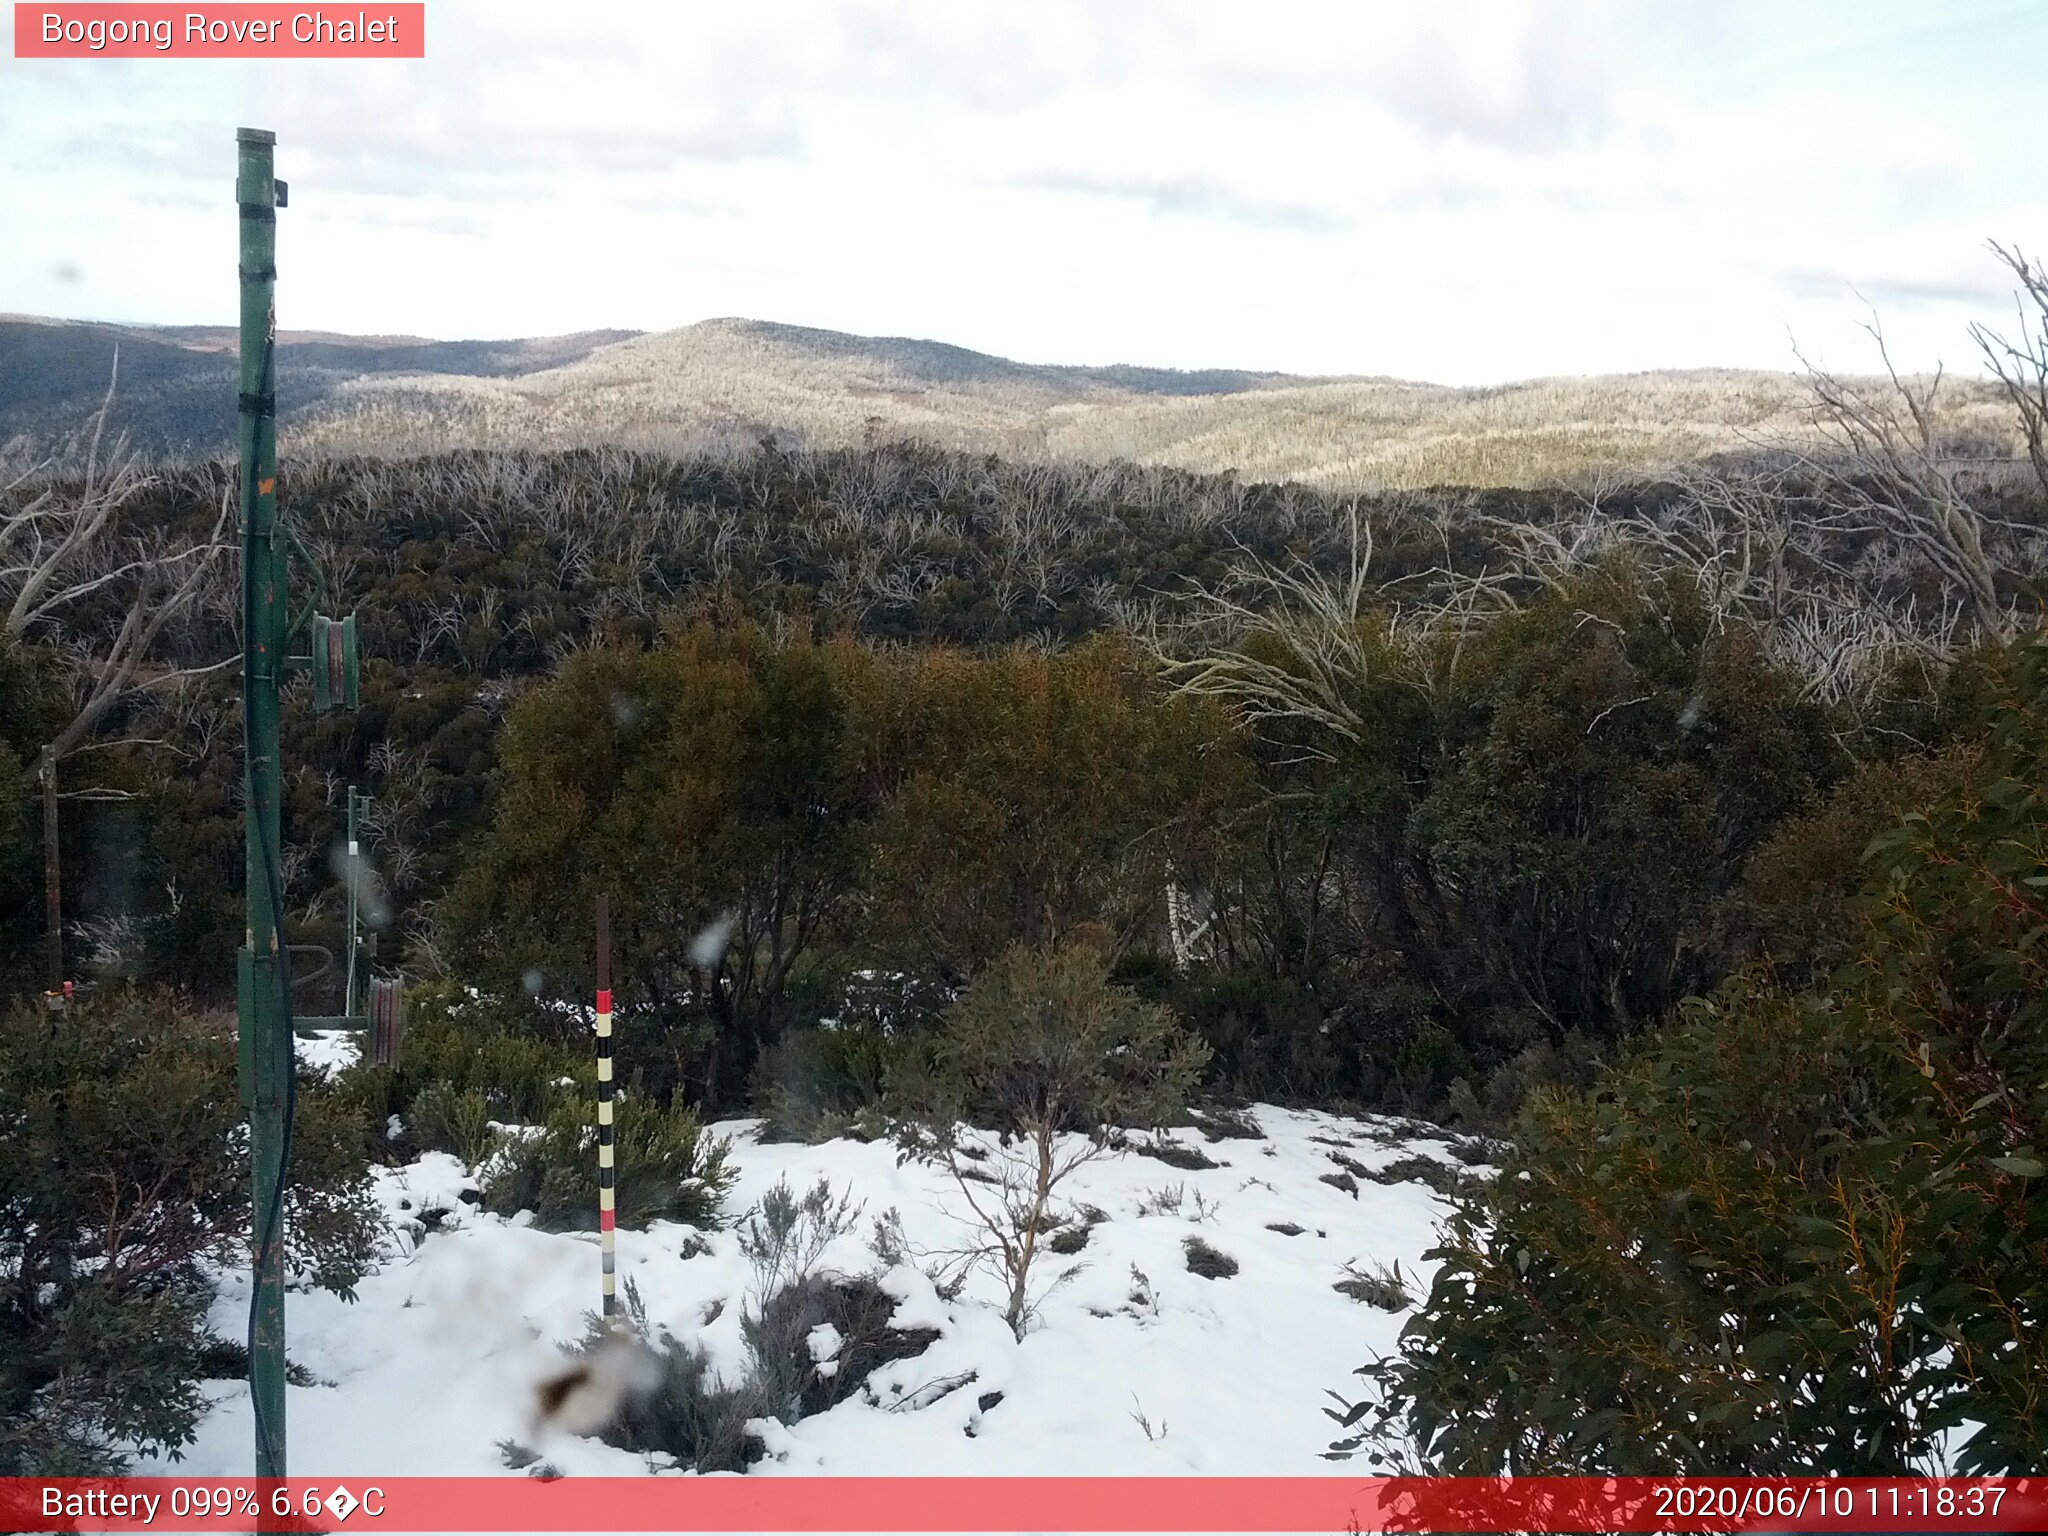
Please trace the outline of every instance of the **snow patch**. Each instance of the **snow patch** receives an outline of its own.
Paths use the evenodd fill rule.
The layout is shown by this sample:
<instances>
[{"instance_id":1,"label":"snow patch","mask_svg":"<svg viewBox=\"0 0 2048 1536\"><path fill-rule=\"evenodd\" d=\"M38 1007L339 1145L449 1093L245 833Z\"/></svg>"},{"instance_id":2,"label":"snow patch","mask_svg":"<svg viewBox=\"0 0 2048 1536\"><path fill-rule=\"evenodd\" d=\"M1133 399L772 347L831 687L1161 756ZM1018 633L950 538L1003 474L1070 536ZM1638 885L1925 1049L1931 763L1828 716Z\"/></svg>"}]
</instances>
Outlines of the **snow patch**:
<instances>
[{"instance_id":1,"label":"snow patch","mask_svg":"<svg viewBox=\"0 0 2048 1536\"><path fill-rule=\"evenodd\" d=\"M1182 1170L1136 1154L1087 1162L1062 1187L1066 1214L1103 1213L1078 1254L1042 1254L1034 1271L1032 1320L1021 1341L1004 1321L1001 1277L977 1270L949 1297L926 1271L977 1240L960 1190L931 1167L898 1164L889 1144L760 1145L757 1120L722 1122L738 1176L726 1210L736 1219L782 1178L800 1192L823 1177L875 1215L899 1211L908 1258L884 1270L866 1222L827 1253L826 1266L868 1274L895 1303L889 1326L937 1333L922 1353L879 1366L845 1401L792 1425L758 1425L770 1455L752 1473L919 1475L1133 1474L1348 1475L1320 1457L1333 1435L1325 1391L1353 1388L1352 1368L1392 1349L1407 1315L1365 1306L1334 1289L1348 1263L1394 1265L1425 1296L1436 1266L1423 1260L1448 1205L1424 1184L1359 1181L1355 1195L1321 1181L1337 1150L1376 1170L1405 1156L1449 1161L1444 1133L1408 1123L1254 1106L1265 1142L1236 1140L1228 1166ZM475 1207L476 1181L451 1155L434 1153L376 1175L373 1191L391 1232L382 1264L359 1284L357 1302L295 1289L287 1314L291 1356L322 1385L288 1388L293 1470L298 1476L508 1475L499 1441L525 1444L567 1475L646 1475L648 1460L547 1422L535 1403L588 1336L602 1299L595 1234L550 1234ZM736 1380L750 1364L742 1327L755 1279L733 1233L658 1222L616 1234L618 1273L642 1298L651 1329L707 1351L714 1372ZM209 1383L210 1407L182 1461L141 1457L136 1472L205 1477L245 1475L252 1430L246 1387ZM238 1336L247 1318L247 1270L224 1274L211 1321L222 1336ZM1237 1274L1212 1280L1188 1271L1185 1242L1194 1235L1238 1262ZM840 1368L846 1340L826 1324L809 1333L810 1356L826 1374Z\"/></svg>"}]
</instances>

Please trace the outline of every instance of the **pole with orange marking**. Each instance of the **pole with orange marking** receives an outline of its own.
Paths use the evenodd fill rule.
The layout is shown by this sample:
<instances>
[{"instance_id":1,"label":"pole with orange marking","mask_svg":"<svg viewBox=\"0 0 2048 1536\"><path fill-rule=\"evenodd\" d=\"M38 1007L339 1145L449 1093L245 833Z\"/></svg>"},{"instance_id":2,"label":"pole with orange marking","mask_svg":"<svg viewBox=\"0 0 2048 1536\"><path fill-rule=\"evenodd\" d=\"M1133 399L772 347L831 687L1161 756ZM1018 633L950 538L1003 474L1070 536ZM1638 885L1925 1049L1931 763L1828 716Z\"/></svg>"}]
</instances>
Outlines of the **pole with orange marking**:
<instances>
[{"instance_id":1,"label":"pole with orange marking","mask_svg":"<svg viewBox=\"0 0 2048 1536\"><path fill-rule=\"evenodd\" d=\"M596 903L596 1011L599 1213L602 1273L602 1312L607 1319L616 1311L614 1095L612 1040L612 1003L609 968L608 898L599 894Z\"/></svg>"}]
</instances>

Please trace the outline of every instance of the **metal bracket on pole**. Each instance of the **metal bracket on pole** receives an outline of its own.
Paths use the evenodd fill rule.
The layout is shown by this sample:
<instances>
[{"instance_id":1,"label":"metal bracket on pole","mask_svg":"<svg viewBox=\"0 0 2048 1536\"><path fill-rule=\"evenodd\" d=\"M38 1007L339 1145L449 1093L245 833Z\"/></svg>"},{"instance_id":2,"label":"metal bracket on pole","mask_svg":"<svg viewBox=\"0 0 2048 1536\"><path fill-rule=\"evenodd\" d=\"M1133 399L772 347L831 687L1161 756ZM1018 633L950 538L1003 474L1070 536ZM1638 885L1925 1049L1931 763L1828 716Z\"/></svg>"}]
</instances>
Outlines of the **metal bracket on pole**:
<instances>
[{"instance_id":1,"label":"metal bracket on pole","mask_svg":"<svg viewBox=\"0 0 2048 1536\"><path fill-rule=\"evenodd\" d=\"M392 1067L397 1065L404 1023L403 984L401 979L379 977L370 979L368 990L368 1012L363 1014L305 1015L294 1019L294 1033L308 1035L334 1030L351 1030L365 1033L365 1057L375 1066Z\"/></svg>"},{"instance_id":2,"label":"metal bracket on pole","mask_svg":"<svg viewBox=\"0 0 2048 1536\"><path fill-rule=\"evenodd\" d=\"M315 709L323 713L358 707L360 670L355 616L351 614L337 620L323 615L312 615L309 622L310 654L288 657L290 667L311 674Z\"/></svg>"},{"instance_id":3,"label":"metal bracket on pole","mask_svg":"<svg viewBox=\"0 0 2048 1536\"><path fill-rule=\"evenodd\" d=\"M356 1010L359 959L364 951L359 928L360 891L363 867L361 855L361 819L370 801L351 784L347 788L346 849L345 853L346 889L346 933L344 1013L353 1014Z\"/></svg>"}]
</instances>

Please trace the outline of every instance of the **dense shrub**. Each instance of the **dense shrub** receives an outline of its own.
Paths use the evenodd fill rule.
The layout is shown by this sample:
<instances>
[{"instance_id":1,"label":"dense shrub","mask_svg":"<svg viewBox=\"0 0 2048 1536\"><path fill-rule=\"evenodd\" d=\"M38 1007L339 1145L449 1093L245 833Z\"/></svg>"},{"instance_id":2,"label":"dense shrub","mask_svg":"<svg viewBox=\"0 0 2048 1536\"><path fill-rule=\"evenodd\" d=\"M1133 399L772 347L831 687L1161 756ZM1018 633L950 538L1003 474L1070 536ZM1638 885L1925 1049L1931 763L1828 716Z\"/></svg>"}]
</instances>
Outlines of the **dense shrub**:
<instances>
[{"instance_id":1,"label":"dense shrub","mask_svg":"<svg viewBox=\"0 0 2048 1536\"><path fill-rule=\"evenodd\" d=\"M660 1219L711 1227L718 1225L721 1203L736 1173L727 1162L728 1143L707 1135L695 1113L680 1103L666 1108L625 1097L615 1104L615 1207L619 1224L635 1228ZM591 1100L578 1098L560 1100L537 1129L512 1136L483 1174L482 1191L485 1208L507 1215L530 1209L545 1230L594 1230L598 1225L595 1107Z\"/></svg>"},{"instance_id":2,"label":"dense shrub","mask_svg":"<svg viewBox=\"0 0 2048 1536\"><path fill-rule=\"evenodd\" d=\"M1210 1080L1248 1096L1295 1103L1324 1095L1345 1077L1327 1031L1320 1002L1297 981L1250 969L1226 970L1211 967L1160 986L1143 986L1138 990L1164 999L1210 1050Z\"/></svg>"},{"instance_id":3,"label":"dense shrub","mask_svg":"<svg viewBox=\"0 0 2048 1536\"><path fill-rule=\"evenodd\" d=\"M448 914L458 953L485 988L511 995L536 971L550 994L587 996L593 984L590 931L582 916L607 894L620 1001L649 1011L648 1027L677 1053L679 1079L651 1085L664 1098L683 1085L695 1101L740 1106L760 1049L776 1040L787 1019L786 988L832 913L851 899L849 869L867 795L843 739L845 706L835 685L842 654L799 635L780 637L737 614L672 622L659 648L605 647L579 652L549 685L532 690L510 713L501 750L503 778L493 827L450 897Z\"/></svg>"},{"instance_id":4,"label":"dense shrub","mask_svg":"<svg viewBox=\"0 0 2048 1536\"><path fill-rule=\"evenodd\" d=\"M0 1473L102 1472L119 1468L131 1444L175 1450L189 1440L203 1404L198 1391L212 1264L245 1263L251 1197L230 1023L204 1021L167 999L122 992L53 1016L23 1005L0 1014L0 1101L7 1151L0 1159ZM347 1295L369 1261L378 1224L368 1196L362 1127L349 1110L310 1085L299 1096L288 1204L288 1265L300 1277Z\"/></svg>"},{"instance_id":5,"label":"dense shrub","mask_svg":"<svg viewBox=\"0 0 2048 1536\"><path fill-rule=\"evenodd\" d=\"M358 1107L371 1128L373 1146L384 1152L448 1151L473 1165L481 1161L493 1144L488 1122L539 1124L565 1099L594 1093L594 1051L580 1051L521 1029L530 1026L524 1011L467 995L447 983L429 983L408 990L408 1019L397 1069L357 1062L336 1075L333 1093ZM398 1116L403 1132L394 1144L385 1133L391 1116ZM575 1025L578 1033L588 1035L581 1015Z\"/></svg>"},{"instance_id":6,"label":"dense shrub","mask_svg":"<svg viewBox=\"0 0 2048 1536\"><path fill-rule=\"evenodd\" d=\"M501 1141L501 1133L494 1127L490 1100L480 1088L458 1089L443 1081L433 1082L414 1097L402 1122L412 1147L421 1151L443 1151L453 1155L471 1169L483 1163Z\"/></svg>"},{"instance_id":7,"label":"dense shrub","mask_svg":"<svg viewBox=\"0 0 2048 1536\"><path fill-rule=\"evenodd\" d=\"M761 1140L819 1142L843 1136L869 1141L887 1132L884 1102L889 1091L892 1062L907 1044L875 1026L795 1029L761 1058L753 1096L762 1115Z\"/></svg>"},{"instance_id":8,"label":"dense shrub","mask_svg":"<svg viewBox=\"0 0 2048 1536\"><path fill-rule=\"evenodd\" d=\"M1286 1091L1435 1111L1460 1077L1477 1093L1495 1072L1541 1043L1561 1051L1571 1036L1616 1041L1655 1019L1688 992L1713 985L1739 957L1728 941L1728 910L1751 852L1845 766L1827 712L1803 698L1800 679L1768 662L1755 634L1720 622L1693 587L1614 562L1532 591L1483 626L1407 639L1395 616L1366 602L1355 611L1305 597L1177 674L1232 699L1258 729L1253 748L1264 798L1200 874L1220 906L1209 934L1224 973L1212 1007L1190 1000L1244 1091Z\"/></svg>"},{"instance_id":9,"label":"dense shrub","mask_svg":"<svg viewBox=\"0 0 2048 1536\"><path fill-rule=\"evenodd\" d=\"M1447 711L1440 760L1409 821L1409 854L1422 864L1403 888L1402 909L1414 919L1431 978L1477 1006L1522 1011L1556 1043L1574 1026L1610 1039L1660 1015L1681 996L1718 978L1727 962L1716 941L1716 909L1734 888L1749 853L1841 767L1822 710L1801 700L1798 679L1766 662L1754 636L1721 626L1687 586L1643 584L1622 568L1553 594L1490 626L1467 645Z\"/></svg>"},{"instance_id":10,"label":"dense shrub","mask_svg":"<svg viewBox=\"0 0 2048 1536\"><path fill-rule=\"evenodd\" d=\"M1822 990L1800 996L1747 976L1685 1006L1681 1022L1604 1075L1591 1092L1540 1094L1522 1119L1504 1175L1454 1218L1431 1297L1393 1358L1368 1369L1381 1393L1349 1415L1362 1436L1410 1433L1426 1466L1449 1473L1906 1473L1941 1467L1950 1441L1977 1425L1955 1459L1965 1472L2037 1471L2048 1426L2048 1157L2048 953L2048 641L2023 646L2021 676L1988 759L1966 782L1873 843L1850 956Z\"/></svg>"},{"instance_id":11,"label":"dense shrub","mask_svg":"<svg viewBox=\"0 0 2048 1536\"><path fill-rule=\"evenodd\" d=\"M867 1141L887 1132L886 1103L899 1070L929 1050L929 1040L957 990L942 983L891 969L820 967L807 974L802 985L802 1021L762 1055L751 1093L756 1111L763 1116L760 1139L817 1142L844 1135Z\"/></svg>"},{"instance_id":12,"label":"dense shrub","mask_svg":"<svg viewBox=\"0 0 2048 1536\"><path fill-rule=\"evenodd\" d=\"M1954 796L1983 769L1988 744L1978 738L1966 738L1944 750L1864 763L1811 810L1783 823L1750 860L1730 919L1742 945L1769 963L1780 981L1794 986L1824 977L1851 955L1860 927L1853 900L1865 877L1862 856L1874 838L1896 826L1906 813Z\"/></svg>"},{"instance_id":13,"label":"dense shrub","mask_svg":"<svg viewBox=\"0 0 2048 1536\"><path fill-rule=\"evenodd\" d=\"M1060 653L1020 648L982 655L934 648L893 656L864 670L856 713L862 745L886 774L864 870L869 938L906 971L957 986L1012 946L1061 944L1088 930L1101 929L1119 952L1154 940L1172 867L1201 859L1226 813L1253 789L1228 716L1208 702L1167 696L1150 661L1124 637L1102 636Z\"/></svg>"},{"instance_id":14,"label":"dense shrub","mask_svg":"<svg viewBox=\"0 0 2048 1536\"><path fill-rule=\"evenodd\" d=\"M281 488L301 532L323 553L336 607L358 613L364 654L362 708L352 713L319 716L292 703L283 718L285 760L319 765L325 772L290 775L286 787L294 937L332 944L338 918L328 852L341 832L342 782L362 785L377 797L370 847L391 899L381 964L415 975L447 962L505 995L527 969L540 971L556 995L588 995L588 947L571 933L588 910L584 864L548 863L544 825L512 863L578 916L575 924L549 923L546 903L515 890L496 904L489 883L448 904L440 900L493 840L492 819L533 787L528 771L501 762L507 719L540 679L558 671L597 685L634 671L577 657L584 652L636 654L663 643L707 603L739 604L764 632L831 634L879 657L886 646L949 647L872 663L886 674L922 671L935 683L967 657L1024 640L1053 653L1111 629L1135 611L1154 609L1167 622L1202 607L1196 592L1225 590L1257 609L1272 595L1229 585L1250 558L1330 572L1345 566L1348 511L1373 533L1373 560L1365 584L1368 611L1429 599L1438 589L1415 578L1445 562L1466 573L1503 570L1502 551L1519 547L1516 531L1550 524L1569 536L1579 510L1567 492L1537 490L1347 498L1299 485L1266 485L1131 465L1083 468L1012 464L905 443L864 452L802 453L767 451L677 459L617 452L454 454L422 458L295 461L283 466ZM913 898L923 892L919 858L936 853L930 933L894 914L877 912L839 942L869 949L886 935L897 958L944 965L955 982L1002 944L1053 937L1078 898L1102 898L1115 910L1093 914L1128 939L1130 922L1151 922L1143 882L1116 882L1070 862L1075 845L1106 867L1124 855L1101 831L1114 826L1136 765L1228 769L1208 739L1201 757L1190 759L1142 713L1123 708L1112 695L1139 696L1122 682L1107 690L1080 675L1050 684L1031 673L1039 660L980 670L960 697L1001 707L942 709L928 716L902 707L892 683L874 720L884 741L907 743L922 729L935 745L925 757L865 759L871 787L904 786L909 761L930 818L911 818L892 829L896 850L870 873ZM1291 797L1270 816L1234 803L1218 817L1212 784L1163 781L1151 792L1156 807L1196 807L1194 834L1176 826L1169 851L1188 881L1245 901L1247 920L1217 927L1227 968L1249 963L1300 982L1337 1006L1375 993L1371 967L1356 975L1354 961L1413 946L1400 927L1400 888L1380 889L1357 873L1360 850L1373 855L1371 875L1419 873L1378 855L1415 851L1405 818L1437 774L1440 742L1477 741L1513 760L1516 743L1493 725L1512 714L1518 695L1501 683L1504 645L1423 674L1373 664L1376 683L1353 698L1369 749L1324 772L1284 767L1298 741L1272 742L1260 798ZM133 918L146 934L145 969L225 998L232 975L216 958L232 951L240 936L239 766L233 678L221 673L165 693L122 729L128 736L169 741L177 750L136 759L131 778L149 797L120 811L132 824L134 860L106 890L106 914ZM1581 727L1602 719L1589 740L1557 729L1558 766L1566 778L1610 761L1610 735L1634 712L1650 730L1623 741L1622 763L1638 746L1740 775L1736 758L1668 739L1670 674L1657 678L1654 701L1638 707L1633 677L1654 624L1588 603L1589 618L1560 651L1555 630L1579 623L1568 595L1530 623L1541 635L1528 670L1539 682L1554 671L1555 685L1529 693L1545 712L1576 692L1592 707L1574 716ZM765 710L751 686L731 693L727 707L708 710L697 746L750 737L779 770L763 775L754 814L799 782L817 787L806 766L823 760L839 727L798 668L786 672ZM202 537L232 480L232 466L193 465L161 475L119 515L134 530ZM667 1095L656 1068L688 1079L692 1096L704 1097L709 1054L730 1031L713 988L701 1007L674 1004L662 1041L678 1065L649 1062L648 1091ZM1483 972L1457 954L1436 970L1475 982L1444 1023L1458 1038L1479 1040L1471 1069L1481 1071L1528 1042L1510 1030L1496 1047L1483 1014L1496 1007L1527 1008L1495 998L1503 967ZM1889 698L1873 706L1872 722L1934 742L1975 683L1944 684L1940 699L1902 669ZM180 665L208 665L234 650L231 597L224 588L164 639L164 659ZM13 860L14 889L4 889L7 862L0 848L0 899L12 894L23 922L0 924L0 943L12 939L21 976L32 974L35 921L32 858ZM1606 513L1673 522L1686 514L1684 489L1663 483L1615 488L1602 499ZM604 819L609 768L599 761L558 803L537 792L524 801L549 819ZM710 849L708 870L687 838L692 807L670 803L662 814L702 895L727 899L735 893L712 879L724 849ZM992 851L981 836L994 817L1039 824L1032 835L1048 837L1049 855L1035 868L1013 848ZM1005 710L1048 701L1058 707L1038 715L1062 746L1052 758L1034 757L1030 732L1005 732ZM107 636L123 614L89 595L68 612L81 637ZM1525 783L1505 795L1529 831L1529 813L1564 803L1531 779L1526 759L1518 765ZM1217 870L1211 846L1252 820L1248 865L1225 859L1214 883L1193 878ZM729 999L742 1012L740 1038L721 1047L729 1057L746 1055L746 1021L774 1013L766 993ZM1601 668L1596 638L1610 620L1629 632L1620 666ZM87 846L96 811L76 803L67 807L67 848ZM0 734L24 769L32 762L32 730L0 717ZM718 1062L719 1097L735 1101L744 1093L749 1063ZM1635 1016L1646 1006L1636 992L1656 990L1639 955L1622 999ZM703 926L687 915L662 927L658 946L685 946ZM712 750L686 779L717 788L728 761ZM1000 879L1047 893L1052 903L990 898ZM580 706L591 727L605 726L611 694L588 690ZM632 981L647 1002L675 989L672 978ZM1486 850L1466 847L1450 854L1464 871L1485 868ZM9 701L31 695L0 677L0 716L16 715ZM776 668L741 660L733 674L757 683ZM753 644L734 624L721 666ZM1161 850L1153 843L1136 843L1130 853L1142 872ZM569 833L584 853L608 846L583 827ZM1544 985L1578 993L1551 958ZM1696 639L1673 609L1672 635L1683 651ZM308 988L310 1007L332 1006L328 982ZM1778 754L1795 780L1807 771L1802 753ZM1309 875L1320 866L1330 878L1319 907ZM796 817L782 823L792 855L802 847ZM1715 808L1741 814L1745 796L1721 794ZM1798 523L1828 540L1843 559L1857 552L1813 525ZM1400 1094L1413 1094L1418 1065L1398 1073ZM788 721L815 723L815 753ZM1255 902L1236 889L1239 878L1266 887ZM1361 927L1385 898L1394 917ZM571 712L558 699L540 710L559 722ZM1015 781L997 789L975 777L983 770ZM1795 520L1820 511L1794 501L1785 510ZM1676 936L1690 958L1699 953L1689 930ZM1605 1030L1603 1019L1566 1022L1566 1026ZM1913 578L1931 594L1934 573L1922 570ZM741 838L757 854L760 823ZM1482 792L1491 780L1488 764L1473 774ZM1768 733L1757 738L1760 755L1776 752ZM619 745L601 730L602 757ZM1523 743L1532 746L1544 729L1539 721ZM590 877L609 881L618 870L600 869ZM2001 573L2015 587L2024 572ZM728 974L734 994L747 984ZM1525 901L1527 889L1501 896ZM549 878L570 869L568 884Z\"/></svg>"},{"instance_id":15,"label":"dense shrub","mask_svg":"<svg viewBox=\"0 0 2048 1536\"><path fill-rule=\"evenodd\" d=\"M47 739L52 688L36 653L0 635L0 979L27 986L32 978L41 979L36 967L45 926L39 908L43 896L29 814L36 787L30 777L41 745Z\"/></svg>"},{"instance_id":16,"label":"dense shrub","mask_svg":"<svg viewBox=\"0 0 2048 1536\"><path fill-rule=\"evenodd\" d=\"M728 1383L714 1369L704 1346L650 1326L636 1289L629 1279L624 1295L625 1337L633 1348L647 1352L640 1365L641 1380L629 1382L615 1417L599 1431L602 1439L625 1450L669 1456L678 1465L700 1473L741 1471L762 1452L761 1442L749 1424L771 1412L769 1397L752 1378ZM620 1333L593 1321L585 1355L600 1360L604 1351L619 1348Z\"/></svg>"}]
</instances>

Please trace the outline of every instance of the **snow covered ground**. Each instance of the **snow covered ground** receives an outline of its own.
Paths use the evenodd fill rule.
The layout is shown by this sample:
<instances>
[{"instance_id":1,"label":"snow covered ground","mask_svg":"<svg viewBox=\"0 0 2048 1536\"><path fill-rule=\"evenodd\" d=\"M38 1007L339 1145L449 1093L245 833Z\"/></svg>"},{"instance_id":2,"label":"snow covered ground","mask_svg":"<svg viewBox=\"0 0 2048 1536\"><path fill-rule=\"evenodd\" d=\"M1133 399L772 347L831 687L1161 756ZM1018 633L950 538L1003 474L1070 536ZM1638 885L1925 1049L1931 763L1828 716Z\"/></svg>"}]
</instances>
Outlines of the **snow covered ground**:
<instances>
[{"instance_id":1,"label":"snow covered ground","mask_svg":"<svg viewBox=\"0 0 2048 1536\"><path fill-rule=\"evenodd\" d=\"M1081 1252L1040 1257L1037 1319L1020 1343L1000 1316L1004 1293L994 1275L978 1275L949 1303L914 1264L898 1263L880 1282L899 1302L894 1324L941 1330L925 1353L881 1367L865 1393L788 1427L769 1423L760 1474L1313 1474L1340 1470L1319 1456L1335 1433L1324 1393L1356 1386L1351 1369L1391 1347L1404 1317L1335 1291L1347 1264L1399 1266L1414 1298L1425 1293L1432 1269L1422 1259L1446 1206L1421 1182L1382 1184L1344 1172L1419 1156L1462 1170L1445 1142L1412 1125L1258 1106L1252 1111L1266 1139L1214 1139L1184 1127L1173 1136L1221 1165L1187 1170L1132 1152L1084 1164L1061 1189L1066 1203L1104 1213ZM464 1203L475 1182L452 1156L435 1154L378 1175L378 1196L391 1221L389 1255L350 1304L320 1292L293 1292L288 1303L288 1356L316 1382L288 1389L290 1467L297 1476L509 1473L499 1442L521 1442L567 1475L653 1471L644 1458L536 1422L536 1387L583 1337L600 1297L596 1235L547 1234ZM866 1207L862 1221L824 1254L823 1266L855 1275L879 1270L871 1219L895 1207L913 1251L960 1246L965 1202L942 1172L898 1163L888 1144L762 1145L751 1120L723 1124L739 1173L722 1232L665 1223L618 1234L619 1278L636 1286L652 1323L701 1344L735 1373L744 1359L738 1320L753 1277L732 1227L781 1177L800 1195L822 1177ZM199 1476L247 1473L253 1432L245 1384L208 1383L211 1409L182 1461L139 1465L136 1471ZM223 1337L245 1336L247 1272L226 1277L211 1321ZM1236 1275L1211 1279L1189 1271L1185 1240L1194 1236L1237 1261Z\"/></svg>"}]
</instances>

